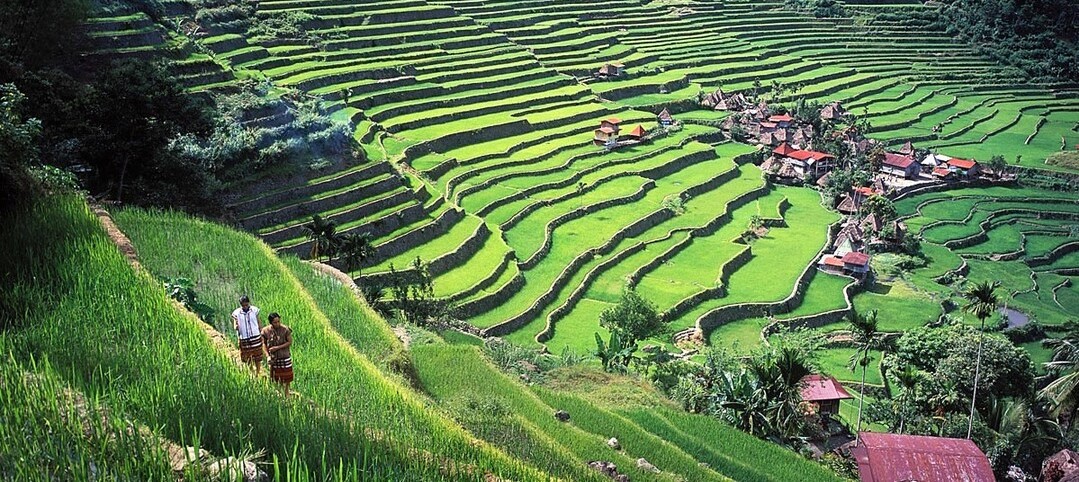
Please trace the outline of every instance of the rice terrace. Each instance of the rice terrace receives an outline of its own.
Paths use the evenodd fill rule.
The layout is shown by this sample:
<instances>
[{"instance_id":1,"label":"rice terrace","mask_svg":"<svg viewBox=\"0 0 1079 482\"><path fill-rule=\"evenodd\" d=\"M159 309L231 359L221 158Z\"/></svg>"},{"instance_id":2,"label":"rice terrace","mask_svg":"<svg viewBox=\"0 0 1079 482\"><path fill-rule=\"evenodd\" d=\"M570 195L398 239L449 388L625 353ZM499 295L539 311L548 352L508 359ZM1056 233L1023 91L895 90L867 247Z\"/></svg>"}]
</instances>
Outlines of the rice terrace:
<instances>
[{"instance_id":1,"label":"rice terrace","mask_svg":"<svg viewBox=\"0 0 1079 482\"><path fill-rule=\"evenodd\" d=\"M0 480L99 480L854 481L1079 481L1079 37L1079 5L1069 0L62 0L45 2L6 0L0 17L0 241Z\"/></svg>"}]
</instances>

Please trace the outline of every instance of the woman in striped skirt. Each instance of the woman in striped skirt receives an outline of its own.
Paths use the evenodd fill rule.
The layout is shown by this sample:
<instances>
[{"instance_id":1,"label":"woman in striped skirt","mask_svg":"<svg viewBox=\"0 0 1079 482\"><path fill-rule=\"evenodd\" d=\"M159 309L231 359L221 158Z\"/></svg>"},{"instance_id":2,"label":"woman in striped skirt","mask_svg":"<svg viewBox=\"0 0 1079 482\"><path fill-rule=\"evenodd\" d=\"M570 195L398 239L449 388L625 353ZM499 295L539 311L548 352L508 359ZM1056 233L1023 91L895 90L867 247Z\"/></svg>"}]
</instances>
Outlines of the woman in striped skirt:
<instances>
[{"instance_id":1,"label":"woman in striped skirt","mask_svg":"<svg viewBox=\"0 0 1079 482\"><path fill-rule=\"evenodd\" d=\"M280 384L286 398L289 397L289 388L294 376L290 348L292 344L292 330L287 326L282 324L280 315L272 312L268 317L270 324L261 330L270 358L271 379Z\"/></svg>"},{"instance_id":2,"label":"woman in striped skirt","mask_svg":"<svg viewBox=\"0 0 1079 482\"><path fill-rule=\"evenodd\" d=\"M259 308L252 305L248 296L244 295L240 299L240 306L232 314L239 341L240 354L241 360L255 370L257 375L261 375L261 363L264 358L264 348L261 333L262 326L259 317Z\"/></svg>"}]
</instances>

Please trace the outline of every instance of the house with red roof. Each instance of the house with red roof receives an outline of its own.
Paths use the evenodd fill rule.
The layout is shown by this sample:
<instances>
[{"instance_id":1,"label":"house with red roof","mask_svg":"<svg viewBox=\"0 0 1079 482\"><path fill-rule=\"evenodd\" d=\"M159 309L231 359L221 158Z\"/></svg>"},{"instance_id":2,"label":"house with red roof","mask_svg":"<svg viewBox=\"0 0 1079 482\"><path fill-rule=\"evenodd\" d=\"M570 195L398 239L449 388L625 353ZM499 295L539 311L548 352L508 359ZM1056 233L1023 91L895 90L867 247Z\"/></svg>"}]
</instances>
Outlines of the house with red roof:
<instances>
[{"instance_id":1,"label":"house with red roof","mask_svg":"<svg viewBox=\"0 0 1079 482\"><path fill-rule=\"evenodd\" d=\"M841 274L859 278L865 277L870 271L870 262L871 258L869 254L857 251L850 251L845 254L829 254L822 257L818 264L818 268L823 271L835 274Z\"/></svg>"},{"instance_id":2,"label":"house with red roof","mask_svg":"<svg viewBox=\"0 0 1079 482\"><path fill-rule=\"evenodd\" d=\"M778 115L772 115L768 117L767 122L775 123L779 128L785 128L789 127L794 118L788 114L780 114Z\"/></svg>"},{"instance_id":3,"label":"house with red roof","mask_svg":"<svg viewBox=\"0 0 1079 482\"><path fill-rule=\"evenodd\" d=\"M646 129L642 125L638 125L628 133L624 136L629 140L636 141L641 141L648 133Z\"/></svg>"},{"instance_id":4,"label":"house with red roof","mask_svg":"<svg viewBox=\"0 0 1079 482\"><path fill-rule=\"evenodd\" d=\"M773 157L775 162L790 166L791 170L800 178L811 177L815 179L835 168L835 156L827 153L809 150L795 149L787 143L783 142L773 150Z\"/></svg>"},{"instance_id":5,"label":"house with red roof","mask_svg":"<svg viewBox=\"0 0 1079 482\"><path fill-rule=\"evenodd\" d=\"M946 166L940 166L935 168L931 171L931 175L935 178L941 180L947 181L954 180L957 176L955 172Z\"/></svg>"},{"instance_id":6,"label":"house with red roof","mask_svg":"<svg viewBox=\"0 0 1079 482\"><path fill-rule=\"evenodd\" d=\"M917 178L921 168L920 164L910 155L899 154L886 152L882 161L881 172L891 175L908 179Z\"/></svg>"},{"instance_id":7,"label":"house with red roof","mask_svg":"<svg viewBox=\"0 0 1079 482\"><path fill-rule=\"evenodd\" d=\"M857 276L863 276L869 272L870 268L870 256L866 253L853 251L846 254L841 258L844 265L844 273Z\"/></svg>"},{"instance_id":8,"label":"house with red roof","mask_svg":"<svg viewBox=\"0 0 1079 482\"><path fill-rule=\"evenodd\" d=\"M594 131L594 144L601 146L612 146L617 143L620 132L621 119L615 117L611 117L601 121L599 128Z\"/></svg>"},{"instance_id":9,"label":"house with red roof","mask_svg":"<svg viewBox=\"0 0 1079 482\"><path fill-rule=\"evenodd\" d=\"M801 379L801 397L803 401L811 403L817 406L817 412L822 415L835 415L839 413L839 407L841 400L854 398L844 388L840 382L833 377L817 374L807 375Z\"/></svg>"},{"instance_id":10,"label":"house with red roof","mask_svg":"<svg viewBox=\"0 0 1079 482\"><path fill-rule=\"evenodd\" d=\"M860 482L946 481L967 482L994 482L995 477L987 456L970 440L938 437L862 432L858 434L858 442L851 452L857 464Z\"/></svg>"},{"instance_id":11,"label":"house with red roof","mask_svg":"<svg viewBox=\"0 0 1079 482\"><path fill-rule=\"evenodd\" d=\"M974 160L969 160L954 158L947 161L947 166L959 176L963 178L969 178L976 177L980 171L980 165Z\"/></svg>"}]
</instances>

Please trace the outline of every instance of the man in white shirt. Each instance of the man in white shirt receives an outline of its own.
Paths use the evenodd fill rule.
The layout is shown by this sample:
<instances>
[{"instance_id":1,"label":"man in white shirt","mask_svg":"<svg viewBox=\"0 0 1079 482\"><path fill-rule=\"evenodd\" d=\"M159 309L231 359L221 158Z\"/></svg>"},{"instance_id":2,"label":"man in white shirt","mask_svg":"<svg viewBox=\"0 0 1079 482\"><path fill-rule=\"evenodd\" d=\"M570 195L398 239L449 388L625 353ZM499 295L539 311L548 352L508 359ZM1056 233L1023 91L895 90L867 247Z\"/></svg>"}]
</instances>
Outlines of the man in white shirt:
<instances>
[{"instance_id":1,"label":"man in white shirt","mask_svg":"<svg viewBox=\"0 0 1079 482\"><path fill-rule=\"evenodd\" d=\"M239 341L239 345L241 360L253 368L257 376L261 374L261 363L264 358L264 344L261 332L262 324L259 318L259 308L251 304L248 296L244 295L239 299L240 307L233 311L232 316Z\"/></svg>"}]
</instances>

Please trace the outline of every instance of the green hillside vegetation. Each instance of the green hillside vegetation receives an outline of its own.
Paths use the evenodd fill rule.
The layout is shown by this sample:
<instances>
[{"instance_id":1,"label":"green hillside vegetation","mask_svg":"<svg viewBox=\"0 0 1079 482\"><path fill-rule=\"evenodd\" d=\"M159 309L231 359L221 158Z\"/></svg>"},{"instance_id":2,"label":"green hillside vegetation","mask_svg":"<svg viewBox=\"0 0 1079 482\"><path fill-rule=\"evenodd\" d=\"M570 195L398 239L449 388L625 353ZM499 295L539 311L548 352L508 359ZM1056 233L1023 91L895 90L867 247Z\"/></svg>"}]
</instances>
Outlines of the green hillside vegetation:
<instances>
[{"instance_id":1,"label":"green hillside vegetation","mask_svg":"<svg viewBox=\"0 0 1079 482\"><path fill-rule=\"evenodd\" d=\"M811 372L835 376L857 399L843 401L831 431L875 430L974 438L1000 478L1014 465L1034 475L1045 457L1074 439L1075 366L1069 340L1079 335L1079 202L1076 197L1079 96L1075 73L1076 9L1066 1L958 0L717 0L561 2L546 0L156 0L135 2L63 0L55 5L21 5L0 12L0 217L8 250L0 256L1 382L13 403L0 409L2 437L45 437L25 416L35 412L66 431L38 448L21 442L0 451L0 478L86 478L106 464L112 478L168 478L168 445L205 447L215 457L253 458L276 480L608 480L597 467L609 462L633 480L827 480L855 476L852 462L828 455L821 464L800 454L830 452L836 442L801 401L800 379ZM891 190L864 205L894 211L908 233L902 241L867 236L872 272L864 281L818 269L844 222L867 215L840 216L839 197L871 181L884 154L910 142L917 162L931 152L976 161L994 170L975 181ZM291 399L238 364L230 313L242 293L295 329L297 382ZM786 137L786 143L837 154L839 169L817 190L814 175L781 176L768 156L780 139L740 124L760 107L814 127ZM101 202L132 244L133 268L82 198ZM78 433L65 403L108 414ZM748 98L745 109L717 110L704 106L718 92ZM980 286L998 297L979 311L973 294ZM993 396L972 388L974 362ZM984 361L970 349L987 339L992 352ZM78 463L28 464L61 454ZM168 298L186 294L191 314ZM839 103L850 115L823 119ZM209 477L205 463L183 478ZM1023 423L995 415L1028 413Z\"/></svg>"}]
</instances>

